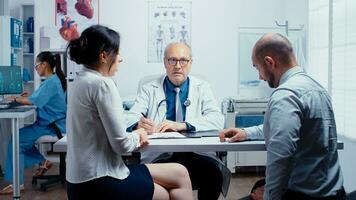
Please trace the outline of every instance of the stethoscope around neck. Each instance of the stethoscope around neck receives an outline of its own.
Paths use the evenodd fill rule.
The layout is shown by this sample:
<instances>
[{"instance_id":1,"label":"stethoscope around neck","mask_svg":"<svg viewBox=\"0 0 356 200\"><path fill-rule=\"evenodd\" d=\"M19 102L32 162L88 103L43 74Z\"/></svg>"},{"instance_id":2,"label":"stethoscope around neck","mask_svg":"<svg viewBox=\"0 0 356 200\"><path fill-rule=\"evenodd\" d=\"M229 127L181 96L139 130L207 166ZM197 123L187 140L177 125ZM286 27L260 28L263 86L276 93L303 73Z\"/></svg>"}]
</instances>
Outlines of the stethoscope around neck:
<instances>
[{"instance_id":1,"label":"stethoscope around neck","mask_svg":"<svg viewBox=\"0 0 356 200\"><path fill-rule=\"evenodd\" d=\"M154 116L154 121L156 118L158 114L158 118L161 120L159 121L163 121L166 116L166 112L163 117L163 118L160 117L160 113L159 110L162 105L166 104L167 100L165 99L164 99L160 101L157 106L155 115ZM183 104L186 108L187 107L191 105L191 101L188 99L186 99Z\"/></svg>"}]
</instances>

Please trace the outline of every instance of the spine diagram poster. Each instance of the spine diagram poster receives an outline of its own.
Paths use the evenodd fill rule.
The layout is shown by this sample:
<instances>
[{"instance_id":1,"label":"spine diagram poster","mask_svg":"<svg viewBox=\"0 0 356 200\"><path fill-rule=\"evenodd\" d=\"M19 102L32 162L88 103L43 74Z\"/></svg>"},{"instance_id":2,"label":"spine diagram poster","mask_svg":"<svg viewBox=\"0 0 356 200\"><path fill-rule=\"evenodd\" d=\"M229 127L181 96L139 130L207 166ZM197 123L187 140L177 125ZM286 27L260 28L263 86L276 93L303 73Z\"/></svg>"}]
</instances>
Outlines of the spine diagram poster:
<instances>
[{"instance_id":1,"label":"spine diagram poster","mask_svg":"<svg viewBox=\"0 0 356 200\"><path fill-rule=\"evenodd\" d=\"M78 37L83 30L92 25L99 23L99 0L55 0L56 8L55 20L55 24L58 28L61 36L64 40L69 41Z\"/></svg>"},{"instance_id":2,"label":"spine diagram poster","mask_svg":"<svg viewBox=\"0 0 356 200\"><path fill-rule=\"evenodd\" d=\"M164 55L164 50L167 44L174 42L183 42L191 45L191 1L149 1L149 14L148 21L149 19L148 28L148 62L153 63L162 62Z\"/></svg>"}]
</instances>

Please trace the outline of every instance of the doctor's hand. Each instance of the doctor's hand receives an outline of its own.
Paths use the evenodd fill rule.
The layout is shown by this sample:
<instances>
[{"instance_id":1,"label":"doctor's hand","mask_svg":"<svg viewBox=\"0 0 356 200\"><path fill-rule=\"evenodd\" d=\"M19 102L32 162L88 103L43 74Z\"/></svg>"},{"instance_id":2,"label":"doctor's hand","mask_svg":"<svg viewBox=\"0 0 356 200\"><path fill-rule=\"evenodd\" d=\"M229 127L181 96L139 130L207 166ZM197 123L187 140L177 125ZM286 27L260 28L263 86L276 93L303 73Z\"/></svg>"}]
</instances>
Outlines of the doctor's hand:
<instances>
[{"instance_id":1,"label":"doctor's hand","mask_svg":"<svg viewBox=\"0 0 356 200\"><path fill-rule=\"evenodd\" d=\"M148 133L144 130L146 129L141 128L139 129L138 129L134 131L133 132L137 133L140 137L140 146L138 147L142 148L148 145L149 144L147 134Z\"/></svg>"},{"instance_id":2,"label":"doctor's hand","mask_svg":"<svg viewBox=\"0 0 356 200\"><path fill-rule=\"evenodd\" d=\"M243 141L246 140L247 136L246 132L242 129L236 128L228 128L230 129L225 129L221 131L220 130L219 138L220 136L220 141L222 142L226 141L231 142Z\"/></svg>"},{"instance_id":3,"label":"doctor's hand","mask_svg":"<svg viewBox=\"0 0 356 200\"><path fill-rule=\"evenodd\" d=\"M147 131L148 134L153 134L151 133L157 132L157 127L155 123L151 120L144 117L141 117L138 123L137 128L138 129L142 128L146 131Z\"/></svg>"},{"instance_id":4,"label":"doctor's hand","mask_svg":"<svg viewBox=\"0 0 356 200\"><path fill-rule=\"evenodd\" d=\"M187 129L186 123L183 122L183 123L171 121L169 120L165 120L160 124L159 124L158 128L158 132L175 131L182 131Z\"/></svg>"}]
</instances>

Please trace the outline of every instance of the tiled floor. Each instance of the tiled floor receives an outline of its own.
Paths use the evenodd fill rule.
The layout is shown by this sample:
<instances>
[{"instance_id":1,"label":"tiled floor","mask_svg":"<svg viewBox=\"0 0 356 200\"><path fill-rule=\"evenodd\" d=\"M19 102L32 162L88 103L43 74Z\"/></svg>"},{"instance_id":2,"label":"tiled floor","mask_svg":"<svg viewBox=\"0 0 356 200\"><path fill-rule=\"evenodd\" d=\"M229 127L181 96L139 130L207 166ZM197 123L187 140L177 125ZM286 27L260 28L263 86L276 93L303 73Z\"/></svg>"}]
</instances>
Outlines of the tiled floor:
<instances>
[{"instance_id":1,"label":"tiled floor","mask_svg":"<svg viewBox=\"0 0 356 200\"><path fill-rule=\"evenodd\" d=\"M38 186L33 186L31 183L31 179L34 169L25 170L25 192L21 192L21 200L66 200L66 194L65 185L61 185L59 184L49 189L45 192L41 191ZM261 175L256 173L237 173L239 174L234 174L231 180L229 192L225 199L221 194L220 199L236 200L248 194L253 185L257 180L261 178ZM0 200L9 200L13 198L10 194L5 196L0 196ZM8 184L0 177L0 189ZM53 167L47 174L57 173L58 167ZM196 200L196 192L194 192L195 198Z\"/></svg>"}]
</instances>

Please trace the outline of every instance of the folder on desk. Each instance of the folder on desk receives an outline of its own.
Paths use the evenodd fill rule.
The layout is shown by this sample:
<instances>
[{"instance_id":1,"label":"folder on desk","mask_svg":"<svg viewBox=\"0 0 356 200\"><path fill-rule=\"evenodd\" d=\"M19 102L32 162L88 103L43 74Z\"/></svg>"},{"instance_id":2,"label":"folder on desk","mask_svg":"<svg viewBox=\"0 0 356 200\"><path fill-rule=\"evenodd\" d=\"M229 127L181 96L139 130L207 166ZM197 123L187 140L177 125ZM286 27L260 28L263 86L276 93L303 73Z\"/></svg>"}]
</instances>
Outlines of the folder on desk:
<instances>
[{"instance_id":1,"label":"folder on desk","mask_svg":"<svg viewBox=\"0 0 356 200\"><path fill-rule=\"evenodd\" d=\"M153 133L149 135L148 134L148 139L176 139L185 138L187 137L182 134L178 132L164 132L162 133Z\"/></svg>"},{"instance_id":2,"label":"folder on desk","mask_svg":"<svg viewBox=\"0 0 356 200\"><path fill-rule=\"evenodd\" d=\"M149 135L148 134L148 139L171 139L192 138L211 137L218 137L219 135L219 130L206 130L208 131L203 131L185 132L171 132L157 133L153 133Z\"/></svg>"},{"instance_id":3,"label":"folder on desk","mask_svg":"<svg viewBox=\"0 0 356 200\"><path fill-rule=\"evenodd\" d=\"M181 134L187 137L192 138L209 137L218 137L219 135L219 130L205 130L207 131L202 131L186 132L182 132Z\"/></svg>"}]
</instances>

